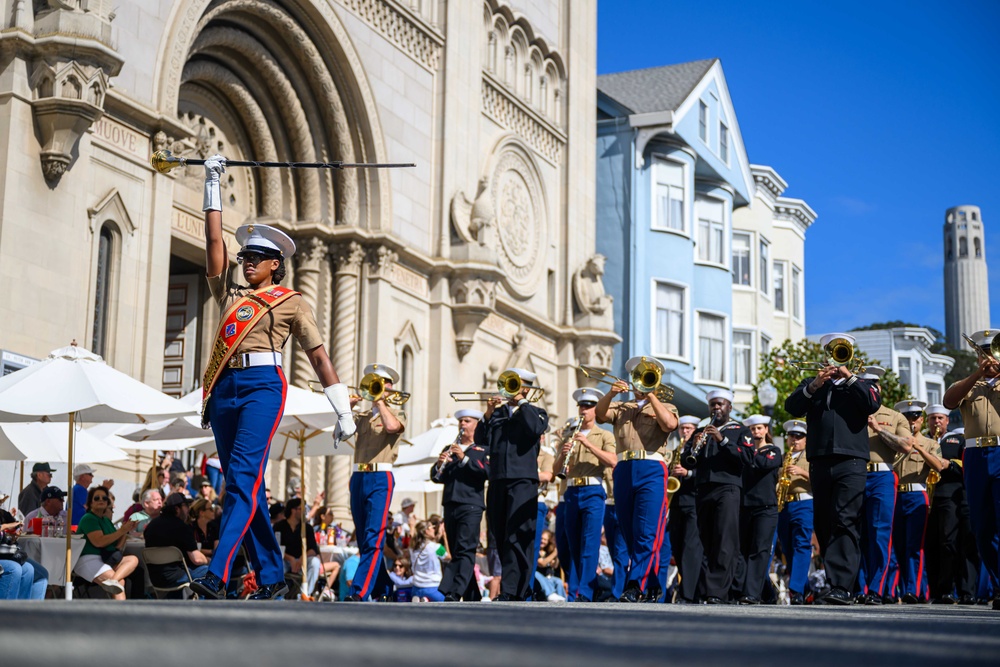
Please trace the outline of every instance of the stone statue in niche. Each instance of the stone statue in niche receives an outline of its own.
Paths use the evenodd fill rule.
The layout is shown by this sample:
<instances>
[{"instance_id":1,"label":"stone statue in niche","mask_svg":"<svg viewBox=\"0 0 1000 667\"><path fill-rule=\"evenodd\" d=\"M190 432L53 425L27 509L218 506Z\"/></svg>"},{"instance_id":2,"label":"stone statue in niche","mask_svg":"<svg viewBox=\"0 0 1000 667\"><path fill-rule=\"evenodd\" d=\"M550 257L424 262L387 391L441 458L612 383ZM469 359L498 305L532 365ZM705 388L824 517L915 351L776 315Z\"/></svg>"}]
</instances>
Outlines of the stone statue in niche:
<instances>
[{"instance_id":1,"label":"stone statue in niche","mask_svg":"<svg viewBox=\"0 0 1000 667\"><path fill-rule=\"evenodd\" d=\"M573 290L577 307L580 312L576 319L576 325L584 328L613 330L614 324L612 307L613 303L613 297L606 293L603 283L603 277L606 258L600 254L595 254L587 260L583 267L577 270L573 277Z\"/></svg>"},{"instance_id":2,"label":"stone statue in niche","mask_svg":"<svg viewBox=\"0 0 1000 667\"><path fill-rule=\"evenodd\" d=\"M470 202L463 192L457 192L452 201L452 218L453 226L462 243L453 248L453 258L464 259L495 264L498 243L496 214L490 191L489 178L482 178L478 181L476 199Z\"/></svg>"}]
</instances>

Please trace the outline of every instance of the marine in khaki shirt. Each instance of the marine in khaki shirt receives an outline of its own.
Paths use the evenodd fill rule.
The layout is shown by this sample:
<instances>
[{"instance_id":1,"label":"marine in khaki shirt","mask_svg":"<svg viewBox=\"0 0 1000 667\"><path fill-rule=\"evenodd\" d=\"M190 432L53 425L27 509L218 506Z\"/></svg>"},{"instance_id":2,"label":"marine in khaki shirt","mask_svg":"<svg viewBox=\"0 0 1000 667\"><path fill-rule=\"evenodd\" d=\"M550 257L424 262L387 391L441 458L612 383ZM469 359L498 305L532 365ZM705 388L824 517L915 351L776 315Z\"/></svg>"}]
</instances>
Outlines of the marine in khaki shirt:
<instances>
[{"instance_id":1,"label":"marine in khaki shirt","mask_svg":"<svg viewBox=\"0 0 1000 667\"><path fill-rule=\"evenodd\" d=\"M923 411L926 406L925 402L908 400L897 403L895 407L907 420L912 436L912 449L901 461L896 470L900 491L923 491L923 489L910 489L911 484L926 485L929 473L933 470L939 473L949 464L941 457L941 449L937 441L921 434L925 419Z\"/></svg>"},{"instance_id":2,"label":"marine in khaki shirt","mask_svg":"<svg viewBox=\"0 0 1000 667\"><path fill-rule=\"evenodd\" d=\"M381 398L373 403L371 409L355 414L355 422L357 433L354 460L354 464L393 464L398 456L399 441L406 427L406 415L400 406L390 405L385 399L393 392L393 384L398 381L399 375L394 369L383 364L370 364L364 368L364 376L374 372L382 378L384 385L384 390ZM361 400L360 396L355 395L350 397L352 408Z\"/></svg>"},{"instance_id":3,"label":"marine in khaki shirt","mask_svg":"<svg viewBox=\"0 0 1000 667\"><path fill-rule=\"evenodd\" d=\"M580 388L574 392L573 397L578 405L578 430L574 426L575 434L562 443L556 463L557 470L567 469L567 479L582 478L602 479L605 469L613 469L617 463L615 438L611 433L597 427L595 409L598 400L604 395L602 391L591 388Z\"/></svg>"},{"instance_id":4,"label":"marine in khaki shirt","mask_svg":"<svg viewBox=\"0 0 1000 667\"><path fill-rule=\"evenodd\" d=\"M603 416L597 418L597 423L609 423L613 425L617 454L627 451L645 451L649 453L657 453L665 447L669 432L662 427L652 401L657 400L653 397L639 402L634 400L611 403L607 408ZM669 403L661 403L657 401L661 407L673 415L675 425L679 414L675 406ZM608 396L613 396L613 392L609 392Z\"/></svg>"},{"instance_id":5,"label":"marine in khaki shirt","mask_svg":"<svg viewBox=\"0 0 1000 667\"><path fill-rule=\"evenodd\" d=\"M803 493L808 494L812 494L811 484L809 476L809 462L805 451L803 438L803 448L799 451L793 452L789 466L790 482L788 492L793 500L797 495Z\"/></svg>"},{"instance_id":6,"label":"marine in khaki shirt","mask_svg":"<svg viewBox=\"0 0 1000 667\"><path fill-rule=\"evenodd\" d=\"M883 463L891 466L895 460L897 455L910 445L911 431L906 419L902 414L893 409L883 405L876 413L868 417L868 431L870 450L870 464Z\"/></svg>"}]
</instances>

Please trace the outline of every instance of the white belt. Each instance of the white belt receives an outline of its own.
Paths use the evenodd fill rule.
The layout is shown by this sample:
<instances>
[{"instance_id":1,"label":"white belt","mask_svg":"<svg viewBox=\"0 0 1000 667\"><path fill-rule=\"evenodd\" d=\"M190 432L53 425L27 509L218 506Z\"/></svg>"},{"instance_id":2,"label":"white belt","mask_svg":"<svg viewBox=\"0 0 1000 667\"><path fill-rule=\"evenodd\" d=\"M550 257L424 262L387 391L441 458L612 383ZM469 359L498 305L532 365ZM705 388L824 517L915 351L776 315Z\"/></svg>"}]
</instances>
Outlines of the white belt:
<instances>
[{"instance_id":1,"label":"white belt","mask_svg":"<svg viewBox=\"0 0 1000 667\"><path fill-rule=\"evenodd\" d=\"M601 485L603 482L601 478L595 477L571 477L566 480L569 487L577 487L597 485Z\"/></svg>"},{"instance_id":2,"label":"white belt","mask_svg":"<svg viewBox=\"0 0 1000 667\"><path fill-rule=\"evenodd\" d=\"M806 500L813 499L813 495L809 493L802 492L800 493L795 493L791 494L790 501L794 502Z\"/></svg>"},{"instance_id":3,"label":"white belt","mask_svg":"<svg viewBox=\"0 0 1000 667\"><path fill-rule=\"evenodd\" d=\"M884 463L867 463L867 470L869 473L874 472L887 472L892 470L891 465Z\"/></svg>"},{"instance_id":4,"label":"white belt","mask_svg":"<svg viewBox=\"0 0 1000 667\"><path fill-rule=\"evenodd\" d=\"M633 450L618 453L617 458L618 462L637 460L649 460L662 462L666 461L661 454L654 452L639 451Z\"/></svg>"},{"instance_id":5,"label":"white belt","mask_svg":"<svg viewBox=\"0 0 1000 667\"><path fill-rule=\"evenodd\" d=\"M966 447L991 447L1000 445L1000 437L996 436L982 436L984 437L968 438L966 440Z\"/></svg>"},{"instance_id":6,"label":"white belt","mask_svg":"<svg viewBox=\"0 0 1000 667\"><path fill-rule=\"evenodd\" d=\"M282 353L278 352L252 352L250 353L234 354L227 363L227 367L239 369L257 366L282 366Z\"/></svg>"},{"instance_id":7,"label":"white belt","mask_svg":"<svg viewBox=\"0 0 1000 667\"><path fill-rule=\"evenodd\" d=\"M921 492L926 491L926 487L924 484L916 483L905 483L898 485L898 491L903 493L914 492Z\"/></svg>"},{"instance_id":8,"label":"white belt","mask_svg":"<svg viewBox=\"0 0 1000 667\"><path fill-rule=\"evenodd\" d=\"M392 470L392 463L357 463L353 465L353 471L362 473L373 472L387 472Z\"/></svg>"}]
</instances>

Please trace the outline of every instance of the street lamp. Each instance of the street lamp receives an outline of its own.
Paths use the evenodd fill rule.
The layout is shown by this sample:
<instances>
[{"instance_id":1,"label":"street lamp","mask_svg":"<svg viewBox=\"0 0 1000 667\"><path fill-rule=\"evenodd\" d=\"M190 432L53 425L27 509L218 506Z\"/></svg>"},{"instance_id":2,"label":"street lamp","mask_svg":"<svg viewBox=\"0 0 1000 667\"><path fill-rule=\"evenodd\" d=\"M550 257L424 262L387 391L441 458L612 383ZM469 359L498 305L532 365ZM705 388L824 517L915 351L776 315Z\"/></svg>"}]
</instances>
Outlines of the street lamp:
<instances>
[{"instance_id":1,"label":"street lamp","mask_svg":"<svg viewBox=\"0 0 1000 667\"><path fill-rule=\"evenodd\" d=\"M763 381L758 388L758 397L764 413L767 417L772 417L774 412L774 408L777 402L778 396L777 390L768 377Z\"/></svg>"}]
</instances>

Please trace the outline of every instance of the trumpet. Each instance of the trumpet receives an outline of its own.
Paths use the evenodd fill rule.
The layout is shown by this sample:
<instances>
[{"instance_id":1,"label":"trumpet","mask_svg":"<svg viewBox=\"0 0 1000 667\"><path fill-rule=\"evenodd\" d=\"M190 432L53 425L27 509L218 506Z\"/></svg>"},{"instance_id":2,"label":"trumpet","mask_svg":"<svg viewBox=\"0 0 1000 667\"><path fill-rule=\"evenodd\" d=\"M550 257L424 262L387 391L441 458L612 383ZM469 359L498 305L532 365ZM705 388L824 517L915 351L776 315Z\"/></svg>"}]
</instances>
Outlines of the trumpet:
<instances>
[{"instance_id":1,"label":"trumpet","mask_svg":"<svg viewBox=\"0 0 1000 667\"><path fill-rule=\"evenodd\" d=\"M646 394L653 393L662 402L668 402L673 399L674 389L668 385L661 384L661 371L657 365L644 359L632 370L630 377L631 383L595 367L580 365L580 369L587 378L595 380L599 383L613 385L617 382L626 382L632 392L638 392Z\"/></svg>"},{"instance_id":2,"label":"trumpet","mask_svg":"<svg viewBox=\"0 0 1000 667\"><path fill-rule=\"evenodd\" d=\"M849 366L854 359L854 346L847 338L835 338L824 346L825 360L820 362L797 360L789 360L788 364L803 372L817 372L828 366ZM865 368L860 362L856 362L852 369L855 374L864 372Z\"/></svg>"},{"instance_id":3,"label":"trumpet","mask_svg":"<svg viewBox=\"0 0 1000 667\"><path fill-rule=\"evenodd\" d=\"M975 344L971 337L963 333L962 335L965 340L975 351L978 358L988 357L995 362L1000 362L1000 333L995 335L990 339L989 352L984 351L982 347ZM987 335L990 333L987 330Z\"/></svg>"},{"instance_id":4,"label":"trumpet","mask_svg":"<svg viewBox=\"0 0 1000 667\"><path fill-rule=\"evenodd\" d=\"M383 400L388 404L400 406L406 403L410 397L410 393L391 389L386 389L385 384L385 380L382 376L375 373L367 373L361 380L358 387L348 387L348 389L353 390L364 399L373 402Z\"/></svg>"},{"instance_id":5,"label":"trumpet","mask_svg":"<svg viewBox=\"0 0 1000 667\"><path fill-rule=\"evenodd\" d=\"M450 392L449 395L456 401L471 401L484 402L498 395L508 400L520 394L523 389L530 389L525 397L527 401L533 403L538 401L544 396L544 389L530 385L523 380L517 372L508 370L500 374L497 380L497 391L490 392L486 391L476 391Z\"/></svg>"},{"instance_id":6,"label":"trumpet","mask_svg":"<svg viewBox=\"0 0 1000 667\"><path fill-rule=\"evenodd\" d=\"M564 461L561 471L556 474L557 479L563 480L567 478L569 470L569 461L575 450L575 444L566 455ZM582 418L577 418L576 423L569 435L563 439L563 444L568 441L572 441L581 430L583 421ZM564 429L564 433L570 429Z\"/></svg>"}]
</instances>

